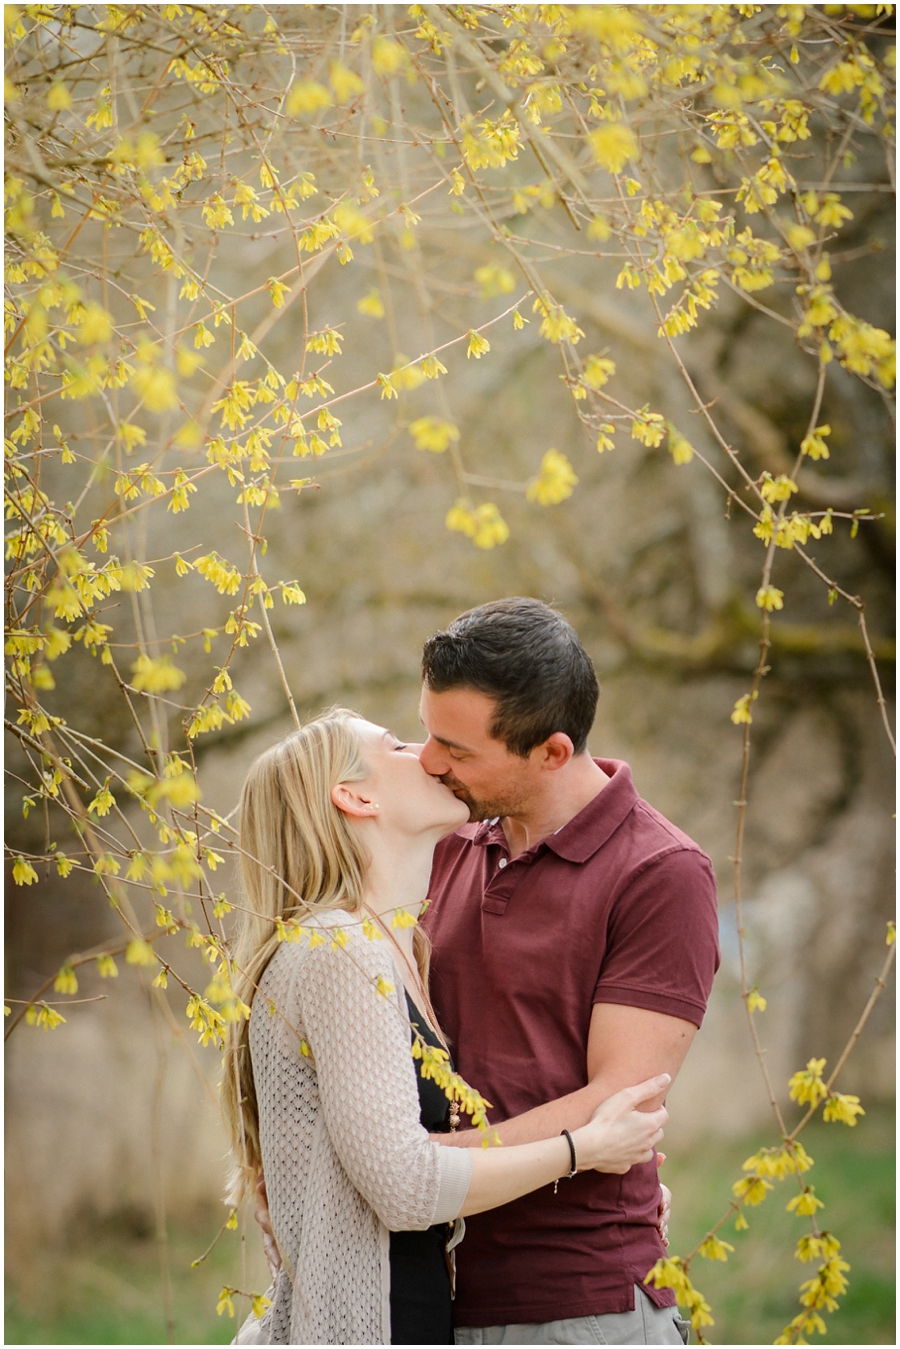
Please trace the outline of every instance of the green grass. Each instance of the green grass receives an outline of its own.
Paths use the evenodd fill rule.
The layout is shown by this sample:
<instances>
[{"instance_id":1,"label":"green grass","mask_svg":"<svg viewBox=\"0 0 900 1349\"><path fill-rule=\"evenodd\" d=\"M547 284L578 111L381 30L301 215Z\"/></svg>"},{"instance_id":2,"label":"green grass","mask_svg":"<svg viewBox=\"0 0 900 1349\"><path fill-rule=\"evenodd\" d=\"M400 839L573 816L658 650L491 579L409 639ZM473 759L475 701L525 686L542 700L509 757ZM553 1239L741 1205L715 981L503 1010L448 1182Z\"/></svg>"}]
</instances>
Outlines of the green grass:
<instances>
[{"instance_id":1,"label":"green grass","mask_svg":"<svg viewBox=\"0 0 900 1349\"><path fill-rule=\"evenodd\" d=\"M157 1246L153 1238L134 1223L80 1231L65 1250L38 1251L17 1278L8 1280L6 1344L157 1344L167 1342ZM894 1344L894 1138L892 1114L871 1110L853 1130L838 1124L814 1126L803 1139L816 1164L808 1176L826 1205L820 1220L842 1241L842 1254L850 1264L850 1287L838 1312L828 1318L827 1344ZM815 1265L802 1265L792 1256L797 1240L809 1223L784 1211L794 1190L786 1180L758 1208L749 1210L750 1231L734 1234L732 1221L720 1234L736 1247L727 1264L696 1259L691 1275L712 1305L715 1324L707 1333L711 1344L770 1344L796 1312L799 1283L814 1271ZM169 1247L175 1343L228 1344L247 1311L239 1306L237 1320L216 1316L215 1303L224 1283L260 1292L267 1282L252 1219L247 1236L247 1273L241 1274L241 1234L227 1231L207 1261L196 1271L189 1266L210 1242L221 1220L220 1212L201 1216L194 1227L171 1230ZM727 1208L732 1181L740 1175L743 1159L774 1139L762 1133L734 1143L711 1139L667 1160L663 1175L675 1194L670 1252L686 1254Z\"/></svg>"},{"instance_id":2,"label":"green grass","mask_svg":"<svg viewBox=\"0 0 900 1349\"><path fill-rule=\"evenodd\" d=\"M820 1226L831 1231L842 1243L841 1255L850 1263L849 1289L836 1313L825 1318L829 1329L824 1344L895 1344L894 1163L894 1114L872 1109L852 1130L838 1123L813 1125L803 1133L803 1143L816 1163L806 1178L826 1205L819 1213ZM736 1248L727 1263L696 1258L690 1277L711 1303L715 1322L706 1336L712 1344L770 1344L799 1310L798 1285L815 1274L816 1262L804 1265L793 1256L798 1237L809 1230L809 1221L786 1212L786 1203L797 1191L795 1179L776 1183L763 1205L746 1211L750 1230L735 1233L733 1219L718 1234ZM727 1209L731 1183L741 1175L741 1163L760 1146L778 1141L771 1135L759 1134L729 1145L715 1139L681 1156L670 1155L662 1174L675 1195L669 1245L673 1254L687 1254Z\"/></svg>"},{"instance_id":3,"label":"green grass","mask_svg":"<svg viewBox=\"0 0 900 1349\"><path fill-rule=\"evenodd\" d=\"M5 1344L165 1344L168 1340L158 1245L152 1235L135 1230L140 1224L119 1223L80 1232L67 1249L41 1251L24 1277L8 1278L5 1323ZM236 1319L215 1314L219 1291L226 1284L251 1292L264 1291L269 1278L262 1267L256 1230L247 1233L247 1273L242 1277L241 1234L226 1231L212 1253L198 1269L191 1269L191 1261L202 1255L222 1221L221 1211L205 1215L188 1229L176 1228L169 1233L169 1261L173 1331L171 1342L185 1344L228 1344L250 1308L236 1299Z\"/></svg>"}]
</instances>

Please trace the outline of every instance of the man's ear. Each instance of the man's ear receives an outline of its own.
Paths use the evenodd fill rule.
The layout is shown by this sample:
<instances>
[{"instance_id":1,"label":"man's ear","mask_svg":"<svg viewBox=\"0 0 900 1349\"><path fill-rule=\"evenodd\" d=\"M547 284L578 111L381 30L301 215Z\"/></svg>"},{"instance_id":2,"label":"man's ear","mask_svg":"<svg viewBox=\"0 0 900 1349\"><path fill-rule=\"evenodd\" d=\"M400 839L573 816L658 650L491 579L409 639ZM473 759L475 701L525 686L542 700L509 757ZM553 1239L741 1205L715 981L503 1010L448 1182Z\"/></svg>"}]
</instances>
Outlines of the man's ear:
<instances>
[{"instance_id":1,"label":"man's ear","mask_svg":"<svg viewBox=\"0 0 900 1349\"><path fill-rule=\"evenodd\" d=\"M570 762L574 755L574 746L569 736L561 732L554 732L540 747L541 760L540 761L542 769L549 771L555 771L563 767Z\"/></svg>"},{"instance_id":2,"label":"man's ear","mask_svg":"<svg viewBox=\"0 0 900 1349\"><path fill-rule=\"evenodd\" d=\"M334 805L346 815L358 818L369 818L378 813L379 808L377 804L373 802L370 795L361 788L360 783L338 783L331 789L331 798Z\"/></svg>"}]
</instances>

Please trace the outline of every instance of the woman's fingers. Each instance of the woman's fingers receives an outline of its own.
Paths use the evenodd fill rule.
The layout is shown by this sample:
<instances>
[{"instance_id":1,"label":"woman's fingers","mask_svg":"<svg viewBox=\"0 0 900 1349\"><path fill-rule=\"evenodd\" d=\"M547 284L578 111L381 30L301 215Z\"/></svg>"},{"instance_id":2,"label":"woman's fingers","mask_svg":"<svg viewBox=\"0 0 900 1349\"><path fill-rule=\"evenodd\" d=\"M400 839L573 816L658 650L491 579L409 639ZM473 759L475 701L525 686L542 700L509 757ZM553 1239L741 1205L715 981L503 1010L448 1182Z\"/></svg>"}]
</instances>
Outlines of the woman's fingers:
<instances>
[{"instance_id":1,"label":"woman's fingers","mask_svg":"<svg viewBox=\"0 0 900 1349\"><path fill-rule=\"evenodd\" d=\"M270 1214L267 1202L267 1195L264 1177L257 1182L256 1189L259 1197L254 1212L254 1216L261 1229L265 1257L273 1279L277 1276L281 1266L281 1259L271 1222Z\"/></svg>"},{"instance_id":2,"label":"woman's fingers","mask_svg":"<svg viewBox=\"0 0 900 1349\"><path fill-rule=\"evenodd\" d=\"M661 1192L658 1213L658 1229L664 1245L668 1247L668 1226L671 1214L671 1208L672 1194L666 1185L660 1185Z\"/></svg>"},{"instance_id":3,"label":"woman's fingers","mask_svg":"<svg viewBox=\"0 0 900 1349\"><path fill-rule=\"evenodd\" d=\"M646 1080L634 1086L621 1090L608 1100L619 1101L627 1109L631 1109L656 1096L667 1089L671 1082L671 1076L665 1073Z\"/></svg>"},{"instance_id":4,"label":"woman's fingers","mask_svg":"<svg viewBox=\"0 0 900 1349\"><path fill-rule=\"evenodd\" d=\"M633 1165L652 1161L654 1147L663 1138L663 1126L668 1122L668 1113L663 1105L654 1110L641 1110L637 1107L664 1093L672 1078L667 1074L662 1074L609 1096L594 1112L580 1139L579 1157L585 1169L591 1168L623 1175Z\"/></svg>"}]
</instances>

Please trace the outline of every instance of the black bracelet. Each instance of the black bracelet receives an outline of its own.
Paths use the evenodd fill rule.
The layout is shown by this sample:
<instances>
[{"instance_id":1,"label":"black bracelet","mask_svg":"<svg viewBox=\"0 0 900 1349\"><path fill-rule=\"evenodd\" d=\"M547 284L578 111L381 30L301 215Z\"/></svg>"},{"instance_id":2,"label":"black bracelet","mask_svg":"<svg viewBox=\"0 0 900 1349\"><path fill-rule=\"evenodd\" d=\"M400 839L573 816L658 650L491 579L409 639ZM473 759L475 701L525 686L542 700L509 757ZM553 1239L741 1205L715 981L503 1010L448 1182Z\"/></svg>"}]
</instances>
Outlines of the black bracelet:
<instances>
[{"instance_id":1,"label":"black bracelet","mask_svg":"<svg viewBox=\"0 0 900 1349\"><path fill-rule=\"evenodd\" d=\"M577 1173L577 1160L574 1142L569 1131L564 1129L559 1136L564 1136L567 1140L570 1152L571 1165L569 1170L564 1177L559 1177L554 1183L554 1195L558 1191L558 1182L560 1178L573 1178Z\"/></svg>"},{"instance_id":2,"label":"black bracelet","mask_svg":"<svg viewBox=\"0 0 900 1349\"><path fill-rule=\"evenodd\" d=\"M577 1173L577 1160L574 1142L571 1135L568 1130L563 1129L561 1133L567 1140L569 1146L571 1158L571 1167L566 1178L573 1178Z\"/></svg>"}]
</instances>

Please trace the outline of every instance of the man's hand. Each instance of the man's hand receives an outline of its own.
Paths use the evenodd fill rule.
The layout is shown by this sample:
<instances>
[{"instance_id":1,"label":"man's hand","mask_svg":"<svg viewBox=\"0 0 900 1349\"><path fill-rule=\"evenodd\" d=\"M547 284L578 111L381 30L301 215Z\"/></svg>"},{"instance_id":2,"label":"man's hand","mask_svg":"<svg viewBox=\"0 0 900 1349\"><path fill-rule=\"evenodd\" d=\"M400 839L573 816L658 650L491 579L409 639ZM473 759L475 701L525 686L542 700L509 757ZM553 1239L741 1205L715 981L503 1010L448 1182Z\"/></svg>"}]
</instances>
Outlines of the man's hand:
<instances>
[{"instance_id":1,"label":"man's hand","mask_svg":"<svg viewBox=\"0 0 900 1349\"><path fill-rule=\"evenodd\" d=\"M281 1268L281 1259L271 1222L270 1214L267 1202L267 1194L264 1176L261 1176L256 1186L258 1198L254 1216L261 1229L265 1256L274 1282Z\"/></svg>"}]
</instances>

